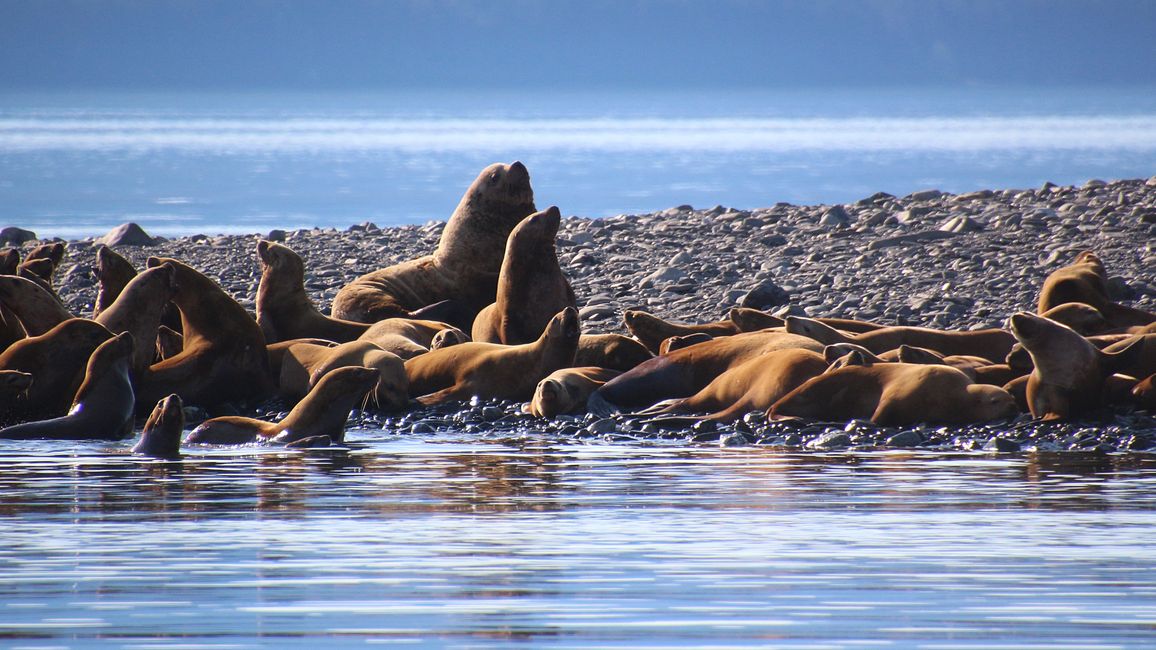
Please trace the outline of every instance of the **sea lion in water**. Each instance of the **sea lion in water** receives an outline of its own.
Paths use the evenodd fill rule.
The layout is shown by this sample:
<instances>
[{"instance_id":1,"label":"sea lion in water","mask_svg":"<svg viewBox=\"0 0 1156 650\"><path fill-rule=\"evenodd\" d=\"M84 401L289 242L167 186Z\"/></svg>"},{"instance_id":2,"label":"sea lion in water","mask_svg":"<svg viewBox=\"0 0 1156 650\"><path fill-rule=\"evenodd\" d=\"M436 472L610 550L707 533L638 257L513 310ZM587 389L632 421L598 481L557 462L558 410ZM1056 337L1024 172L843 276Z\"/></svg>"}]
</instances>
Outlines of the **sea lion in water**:
<instances>
[{"instance_id":1,"label":"sea lion in water","mask_svg":"<svg viewBox=\"0 0 1156 650\"><path fill-rule=\"evenodd\" d=\"M269 370L268 352L260 328L249 314L214 281L192 268L174 259L151 257L146 261L149 269L170 263L175 269L176 284L172 302L177 305L182 318L183 348L180 353L150 366L138 383L138 396L142 404L154 404L167 394L178 393L185 403L206 406L233 400L262 397L273 393L274 381Z\"/></svg>"},{"instance_id":2,"label":"sea lion in water","mask_svg":"<svg viewBox=\"0 0 1156 650\"><path fill-rule=\"evenodd\" d=\"M305 289L305 272L303 259L294 251L283 245L260 239L256 248L262 271L256 297L256 317L268 344L285 340L303 338L319 338L341 343L357 339L369 328L368 324L327 317L317 310Z\"/></svg>"},{"instance_id":3,"label":"sea lion in water","mask_svg":"<svg viewBox=\"0 0 1156 650\"><path fill-rule=\"evenodd\" d=\"M650 351L655 354L660 354L660 348L663 341L671 337L702 333L712 337L729 336L740 333L742 331L734 321L728 320L698 324L692 324L668 321L641 310L628 310L623 313L624 325Z\"/></svg>"},{"instance_id":4,"label":"sea lion in water","mask_svg":"<svg viewBox=\"0 0 1156 650\"><path fill-rule=\"evenodd\" d=\"M574 366L579 367L599 367L627 371L654 356L637 340L620 334L611 333L607 334L584 334L580 336L578 349L575 355Z\"/></svg>"},{"instance_id":5,"label":"sea lion in water","mask_svg":"<svg viewBox=\"0 0 1156 650\"><path fill-rule=\"evenodd\" d=\"M555 242L561 218L560 212L555 205L545 210L532 214L523 219L509 234L499 275L495 302L482 309L473 322L471 337L474 341L514 345L532 342L537 338L554 315L567 307L577 309L575 295L558 262Z\"/></svg>"},{"instance_id":6,"label":"sea lion in water","mask_svg":"<svg viewBox=\"0 0 1156 650\"><path fill-rule=\"evenodd\" d=\"M379 371L373 368L350 366L334 370L324 375L302 400L279 422L273 423L246 417L230 416L209 419L197 426L186 438L185 444L243 444L260 441L289 443L317 436L327 436L335 442L344 441L344 429L351 410L365 399L366 393L372 389L379 379Z\"/></svg>"},{"instance_id":7,"label":"sea lion in water","mask_svg":"<svg viewBox=\"0 0 1156 650\"><path fill-rule=\"evenodd\" d=\"M155 343L163 315L176 289L176 269L170 264L162 264L135 276L123 289L114 302L93 319L106 327L114 334L127 331L133 334L134 340L142 344L135 346L132 368L134 378L142 377L156 357Z\"/></svg>"},{"instance_id":8,"label":"sea lion in water","mask_svg":"<svg viewBox=\"0 0 1156 650\"><path fill-rule=\"evenodd\" d=\"M557 370L538 383L531 401L522 407L524 411L536 417L551 418L559 414L570 413L584 408L589 395L607 381L622 373L618 370L596 367L574 367Z\"/></svg>"},{"instance_id":9,"label":"sea lion in water","mask_svg":"<svg viewBox=\"0 0 1156 650\"><path fill-rule=\"evenodd\" d=\"M1033 417L1049 420L1065 419L1082 414L1100 405L1105 379L1134 360L1142 350L1142 341L1136 340L1117 352L1109 354L1101 351L1069 327L1026 312L1018 312L1010 318L1011 330L1031 356L1034 367L1026 382L1026 400Z\"/></svg>"},{"instance_id":10,"label":"sea lion in water","mask_svg":"<svg viewBox=\"0 0 1156 650\"><path fill-rule=\"evenodd\" d=\"M11 405L9 413L0 413L0 420L42 419L58 417L66 413L84 377L86 365L94 350L113 335L103 325L87 319L70 319L41 335L29 337L15 343L0 355L0 370L15 370L32 374L33 382L22 403Z\"/></svg>"},{"instance_id":11,"label":"sea lion in water","mask_svg":"<svg viewBox=\"0 0 1156 650\"><path fill-rule=\"evenodd\" d=\"M1019 411L1011 394L999 387L973 383L962 371L946 366L897 363L880 363L867 366L848 366L812 378L780 399L768 410L767 418L797 417L827 421L844 421L854 419L868 419L879 426L901 426L920 423L968 424L1015 417Z\"/></svg>"},{"instance_id":12,"label":"sea lion in water","mask_svg":"<svg viewBox=\"0 0 1156 650\"><path fill-rule=\"evenodd\" d=\"M1098 310L1108 322L1109 328L1121 328L1131 326L1143 326L1156 322L1156 314L1118 304L1111 300L1107 286L1108 276L1102 260L1092 251L1080 252L1071 264L1054 271L1045 278L1038 301L1037 313L1042 314L1064 303L1084 303Z\"/></svg>"},{"instance_id":13,"label":"sea lion in water","mask_svg":"<svg viewBox=\"0 0 1156 650\"><path fill-rule=\"evenodd\" d=\"M798 348L821 352L824 346L810 338L788 333L765 330L718 338L650 359L607 383L589 397L587 407L589 411L598 415L608 415L614 412L648 407L666 399L689 397L704 388L723 372L751 358L781 349Z\"/></svg>"},{"instance_id":14,"label":"sea lion in water","mask_svg":"<svg viewBox=\"0 0 1156 650\"><path fill-rule=\"evenodd\" d=\"M380 410L397 410L405 407L408 402L408 382L404 361L396 355L386 351L368 341L352 341L331 347L306 343L299 343L289 347L282 360L279 385L283 394L293 399L301 399L327 374L338 368L352 366L375 368L379 373L379 380L371 398Z\"/></svg>"},{"instance_id":15,"label":"sea lion in water","mask_svg":"<svg viewBox=\"0 0 1156 650\"><path fill-rule=\"evenodd\" d=\"M341 289L333 302L331 315L336 318L371 323L385 318L410 316L413 311L446 300L452 301L457 312L454 318L442 318L467 332L477 312L495 300L499 270L509 233L523 218L536 211L528 172L521 162L507 165L498 163L484 169L467 191L445 227L438 245L432 254L363 275Z\"/></svg>"},{"instance_id":16,"label":"sea lion in water","mask_svg":"<svg viewBox=\"0 0 1156 650\"><path fill-rule=\"evenodd\" d=\"M729 424L751 411L765 411L782 397L808 380L821 374L829 368L823 354L803 349L782 349L752 358L722 373L704 388L692 396L670 401L653 410L648 410L646 414L691 413L710 413L705 419Z\"/></svg>"},{"instance_id":17,"label":"sea lion in water","mask_svg":"<svg viewBox=\"0 0 1156 650\"><path fill-rule=\"evenodd\" d=\"M0 276L0 300L20 321L29 336L35 336L43 334L61 323L74 317L54 293L33 281L20 276Z\"/></svg>"},{"instance_id":18,"label":"sea lion in water","mask_svg":"<svg viewBox=\"0 0 1156 650\"><path fill-rule=\"evenodd\" d=\"M181 458L180 447L184 424L183 404L178 394L171 394L158 402L149 416L144 426L139 440L132 449L132 453L167 460L175 460Z\"/></svg>"},{"instance_id":19,"label":"sea lion in water","mask_svg":"<svg viewBox=\"0 0 1156 650\"><path fill-rule=\"evenodd\" d=\"M470 342L430 352L406 361L405 367L410 383L410 394L425 406L453 400L466 400L473 397L525 400L530 398L538 382L556 370L572 365L579 341L579 325L576 310L568 307L552 319L537 340L532 343L510 346L492 343Z\"/></svg>"},{"instance_id":20,"label":"sea lion in water","mask_svg":"<svg viewBox=\"0 0 1156 650\"><path fill-rule=\"evenodd\" d=\"M850 342L863 346L877 355L898 348L901 344L932 349L944 355L959 355L980 356L994 363L1002 362L1015 344L1015 337L1007 331L999 329L990 329L967 331L953 331L904 326L888 327L857 334L846 334L816 320L791 316L786 319L786 331L807 336L827 344Z\"/></svg>"},{"instance_id":21,"label":"sea lion in water","mask_svg":"<svg viewBox=\"0 0 1156 650\"><path fill-rule=\"evenodd\" d=\"M119 440L132 434L135 401L130 374L133 346L133 339L130 333L124 332L100 344L88 359L84 378L66 415L50 419L16 425L0 430L0 439L111 440Z\"/></svg>"}]
</instances>

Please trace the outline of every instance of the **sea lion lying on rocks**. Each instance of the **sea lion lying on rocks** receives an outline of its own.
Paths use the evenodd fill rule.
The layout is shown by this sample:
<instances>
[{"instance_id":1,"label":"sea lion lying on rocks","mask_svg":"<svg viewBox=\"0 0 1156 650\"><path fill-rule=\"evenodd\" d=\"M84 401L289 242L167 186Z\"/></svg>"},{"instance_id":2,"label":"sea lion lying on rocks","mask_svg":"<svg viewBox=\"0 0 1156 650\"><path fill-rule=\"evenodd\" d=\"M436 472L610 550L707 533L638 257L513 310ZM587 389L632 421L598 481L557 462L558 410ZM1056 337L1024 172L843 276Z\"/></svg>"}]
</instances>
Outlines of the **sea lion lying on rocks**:
<instances>
[{"instance_id":1,"label":"sea lion lying on rocks","mask_svg":"<svg viewBox=\"0 0 1156 650\"><path fill-rule=\"evenodd\" d=\"M396 355L386 351L368 341L352 341L334 346L299 343L289 347L282 360L279 385L282 393L292 399L302 399L327 374L338 368L353 366L374 368L379 374L379 380L371 395L372 401L378 409L390 411L404 408L408 402L408 382L404 361Z\"/></svg>"},{"instance_id":2,"label":"sea lion lying on rocks","mask_svg":"<svg viewBox=\"0 0 1156 650\"><path fill-rule=\"evenodd\" d=\"M1038 301L1037 314L1043 314L1065 303L1084 303L1098 310L1107 321L1109 328L1124 328L1130 326L1145 326L1156 322L1156 314L1119 304L1111 300L1108 289L1108 275L1102 260L1092 251L1080 252L1070 265L1058 269L1047 276L1043 284Z\"/></svg>"},{"instance_id":3,"label":"sea lion lying on rocks","mask_svg":"<svg viewBox=\"0 0 1156 650\"><path fill-rule=\"evenodd\" d=\"M950 331L916 327L887 327L858 334L845 334L814 319L791 317L786 318L786 331L810 337L825 344L849 342L859 344L878 355L905 345L928 348L945 355L963 355L983 357L993 363L1002 362L1011 350L1016 338L1005 330L993 329L966 331Z\"/></svg>"},{"instance_id":4,"label":"sea lion lying on rocks","mask_svg":"<svg viewBox=\"0 0 1156 650\"><path fill-rule=\"evenodd\" d=\"M583 409L590 394L609 380L621 374L619 370L596 367L574 367L557 370L538 383L531 401L523 407L524 411L536 417L551 418L559 414L570 413Z\"/></svg>"}]
</instances>

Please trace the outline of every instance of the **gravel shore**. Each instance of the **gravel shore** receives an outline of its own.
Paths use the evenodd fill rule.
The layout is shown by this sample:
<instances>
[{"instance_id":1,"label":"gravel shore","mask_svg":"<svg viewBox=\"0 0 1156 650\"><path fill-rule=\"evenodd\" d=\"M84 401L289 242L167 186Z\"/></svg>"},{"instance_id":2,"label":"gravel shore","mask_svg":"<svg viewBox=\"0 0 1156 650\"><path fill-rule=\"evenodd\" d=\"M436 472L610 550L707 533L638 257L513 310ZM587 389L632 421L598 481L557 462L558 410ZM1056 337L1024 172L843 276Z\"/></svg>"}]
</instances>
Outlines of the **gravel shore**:
<instances>
[{"instance_id":1,"label":"gravel shore","mask_svg":"<svg viewBox=\"0 0 1156 650\"><path fill-rule=\"evenodd\" d=\"M1079 187L1044 186L1033 190L987 190L954 196L931 189L900 198L880 193L851 204L803 206L784 204L751 210L681 206L650 214L594 219L564 218L558 237L559 259L576 293L585 332L625 332L621 311L638 307L664 318L693 322L713 321L738 304L819 316L856 318L895 324L957 329L1003 327L1010 313L1033 309L1045 275L1071 261L1078 251L1093 250L1105 261L1116 300L1156 312L1156 177L1145 180L1091 181ZM486 435L533 429L563 436L637 439L676 438L730 445L765 444L824 449L871 446L1060 450L1064 449L1137 450L1156 448L1156 420L1147 413L1114 409L1091 421L1041 426L1025 416L1008 427L882 429L865 423L806 426L770 423L752 415L733 426L668 430L628 418L564 417L549 423L518 414L514 404L484 403L458 409L429 409L396 416L357 413L349 425L426 433L449 428ZM215 278L251 311L260 274L254 248L259 238L279 239L306 259L308 289L323 312L343 285L363 273L432 251L445 222L382 229L367 223L343 231L317 229L227 236L201 234L139 246L115 246L140 268L149 255L177 257ZM97 289L90 272L96 241L69 241L69 256L57 277L58 292L75 314L90 314ZM268 404L258 414L281 405Z\"/></svg>"}]
</instances>

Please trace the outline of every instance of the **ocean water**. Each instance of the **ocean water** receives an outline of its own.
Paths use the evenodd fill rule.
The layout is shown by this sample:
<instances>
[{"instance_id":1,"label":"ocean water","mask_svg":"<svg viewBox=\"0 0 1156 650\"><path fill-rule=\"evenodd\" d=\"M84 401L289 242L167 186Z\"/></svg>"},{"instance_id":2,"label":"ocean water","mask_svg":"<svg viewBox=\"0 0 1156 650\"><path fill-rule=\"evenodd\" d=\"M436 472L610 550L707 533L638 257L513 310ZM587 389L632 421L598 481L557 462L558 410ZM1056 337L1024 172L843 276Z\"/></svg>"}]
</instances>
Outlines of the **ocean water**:
<instances>
[{"instance_id":1,"label":"ocean water","mask_svg":"<svg viewBox=\"0 0 1156 650\"><path fill-rule=\"evenodd\" d=\"M1092 179L1148 177L1156 173L1156 90L1150 88L966 89L665 93L402 92L376 95L210 94L143 95L139 94L0 95L0 225L19 225L45 236L76 237L99 235L118 224L134 220L154 234L261 232L272 228L343 227L370 220L382 226L446 219L477 172L490 162L521 160L529 167L539 206L558 205L566 215L595 217L660 210L676 205L758 207L785 201L795 203L850 202L881 190L899 195L932 187L949 191L1080 183Z\"/></svg>"}]
</instances>

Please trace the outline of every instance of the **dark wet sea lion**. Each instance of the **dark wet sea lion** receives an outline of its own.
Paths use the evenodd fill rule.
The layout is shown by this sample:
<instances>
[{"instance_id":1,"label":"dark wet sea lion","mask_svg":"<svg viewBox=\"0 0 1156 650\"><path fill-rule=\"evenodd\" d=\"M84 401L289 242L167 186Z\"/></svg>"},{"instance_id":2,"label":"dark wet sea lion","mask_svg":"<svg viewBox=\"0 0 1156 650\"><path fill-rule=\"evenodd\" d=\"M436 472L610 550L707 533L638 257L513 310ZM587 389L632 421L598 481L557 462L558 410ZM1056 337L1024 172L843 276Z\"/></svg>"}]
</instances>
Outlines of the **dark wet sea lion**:
<instances>
[{"instance_id":1,"label":"dark wet sea lion","mask_svg":"<svg viewBox=\"0 0 1156 650\"><path fill-rule=\"evenodd\" d=\"M575 355L574 366L579 367L600 367L626 371L654 357L638 340L619 334L609 334L584 334L580 336L578 349Z\"/></svg>"},{"instance_id":2,"label":"dark wet sea lion","mask_svg":"<svg viewBox=\"0 0 1156 650\"><path fill-rule=\"evenodd\" d=\"M66 414L83 379L87 363L94 350L113 335L103 325L87 319L69 319L43 334L20 340L0 354L0 370L15 370L32 374L34 379L25 399L8 413L0 415L0 420L47 419Z\"/></svg>"},{"instance_id":3,"label":"dark wet sea lion","mask_svg":"<svg viewBox=\"0 0 1156 650\"><path fill-rule=\"evenodd\" d=\"M577 309L574 293L558 262L555 242L561 218L559 209L553 205L549 209L526 216L509 234L499 275L495 302L484 308L475 318L470 337L475 341L512 345L532 342L538 338L546 325L556 313L568 307Z\"/></svg>"},{"instance_id":4,"label":"dark wet sea lion","mask_svg":"<svg viewBox=\"0 0 1156 650\"><path fill-rule=\"evenodd\" d=\"M143 428L140 438L132 449L132 453L162 459L173 460L181 458L180 445L185 421L182 402L179 395L171 394L158 402L149 416Z\"/></svg>"},{"instance_id":5,"label":"dark wet sea lion","mask_svg":"<svg viewBox=\"0 0 1156 650\"><path fill-rule=\"evenodd\" d=\"M537 417L551 418L559 414L570 413L584 409L589 395L607 381L619 375L622 371L596 367L574 367L561 369L552 373L537 384L531 401L522 407L524 411Z\"/></svg>"},{"instance_id":6,"label":"dark wet sea lion","mask_svg":"<svg viewBox=\"0 0 1156 650\"><path fill-rule=\"evenodd\" d=\"M283 245L260 239L256 248L262 271L256 298L256 310L257 320L268 343L301 338L319 338L341 343L357 339L369 328L368 324L327 317L317 310L305 289L305 269L303 260L295 251Z\"/></svg>"},{"instance_id":7,"label":"dark wet sea lion","mask_svg":"<svg viewBox=\"0 0 1156 650\"><path fill-rule=\"evenodd\" d=\"M67 414L56 418L24 423L0 430L0 439L109 440L117 440L131 435L133 426L134 396L130 374L133 346L132 335L126 331L100 344L88 359L83 381L77 391Z\"/></svg>"},{"instance_id":8,"label":"dark wet sea lion","mask_svg":"<svg viewBox=\"0 0 1156 650\"><path fill-rule=\"evenodd\" d=\"M344 429L351 410L365 399L365 395L377 383L379 375L377 369L351 366L337 369L324 375L303 399L279 422L273 423L246 417L230 416L209 419L195 428L185 440L185 444L243 444L261 441L289 443L317 436L327 436L335 442L344 441Z\"/></svg>"},{"instance_id":9,"label":"dark wet sea lion","mask_svg":"<svg viewBox=\"0 0 1156 650\"><path fill-rule=\"evenodd\" d=\"M436 250L431 254L363 275L345 286L336 296L331 311L332 317L361 322L374 322L386 318L411 316L413 311L442 301L451 300L457 308L455 318L445 320L467 332L477 312L495 300L499 270L509 233L522 219L536 211L528 171L519 161L509 165L493 164L483 170L467 191L446 225Z\"/></svg>"},{"instance_id":10,"label":"dark wet sea lion","mask_svg":"<svg viewBox=\"0 0 1156 650\"><path fill-rule=\"evenodd\" d=\"M579 343L579 325L576 311L570 307L555 315L536 342L512 346L491 343L469 342L433 351L406 361L405 365L410 384L410 395L426 406L454 400L466 400L472 397L529 400L538 382L556 370L571 366Z\"/></svg>"}]
</instances>

